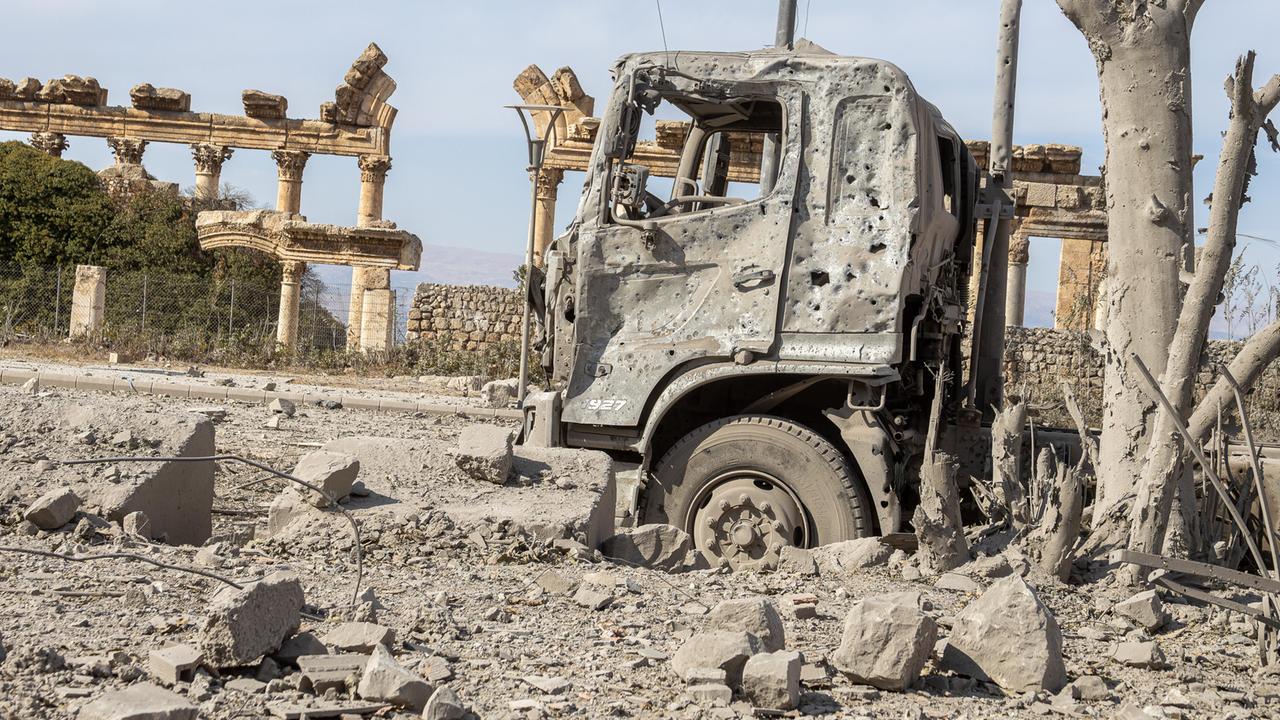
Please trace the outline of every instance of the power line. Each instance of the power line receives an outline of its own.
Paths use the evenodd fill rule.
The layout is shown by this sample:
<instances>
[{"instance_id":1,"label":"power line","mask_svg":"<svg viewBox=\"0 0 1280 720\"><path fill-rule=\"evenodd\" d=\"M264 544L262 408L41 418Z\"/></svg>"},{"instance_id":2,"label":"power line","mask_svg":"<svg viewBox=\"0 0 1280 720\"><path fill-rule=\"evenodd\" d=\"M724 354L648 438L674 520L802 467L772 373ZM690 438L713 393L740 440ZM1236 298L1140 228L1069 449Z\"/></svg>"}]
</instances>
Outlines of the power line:
<instances>
[{"instance_id":1,"label":"power line","mask_svg":"<svg viewBox=\"0 0 1280 720\"><path fill-rule=\"evenodd\" d=\"M670 53L667 40L661 5L661 0L655 0L660 27L661 35L665 54L667 55L667 64L671 65Z\"/></svg>"},{"instance_id":2,"label":"power line","mask_svg":"<svg viewBox=\"0 0 1280 720\"><path fill-rule=\"evenodd\" d=\"M813 0L806 0L805 19L804 25L804 29L802 35L807 38L808 36L809 18Z\"/></svg>"}]
</instances>

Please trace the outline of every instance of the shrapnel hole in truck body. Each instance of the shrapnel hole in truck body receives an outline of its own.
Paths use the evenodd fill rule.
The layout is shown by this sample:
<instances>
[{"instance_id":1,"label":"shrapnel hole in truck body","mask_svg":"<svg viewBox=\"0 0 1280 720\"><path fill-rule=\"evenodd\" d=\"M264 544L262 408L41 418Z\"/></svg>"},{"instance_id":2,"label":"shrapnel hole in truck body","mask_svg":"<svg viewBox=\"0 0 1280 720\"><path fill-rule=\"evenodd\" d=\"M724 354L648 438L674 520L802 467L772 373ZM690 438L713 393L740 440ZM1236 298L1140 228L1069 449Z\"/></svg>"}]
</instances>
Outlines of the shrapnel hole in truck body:
<instances>
[{"instance_id":1,"label":"shrapnel hole in truck body","mask_svg":"<svg viewBox=\"0 0 1280 720\"><path fill-rule=\"evenodd\" d=\"M603 449L638 462L645 483L635 505L639 520L669 522L688 529L704 554L738 564L774 564L781 544L812 545L901 528L904 508L909 508L936 372L948 373L947 421L955 421L963 397L962 336L973 250L978 172L963 142L899 69L884 61L836 56L805 42L793 52L635 54L620 59L574 223L546 252L542 361L556 393L535 400L531 423L552 443ZM688 119L679 167L665 192L649 182L649 168L631 162L649 118L677 112ZM730 182L726 172L733 152L762 147L759 183Z\"/></svg>"}]
</instances>

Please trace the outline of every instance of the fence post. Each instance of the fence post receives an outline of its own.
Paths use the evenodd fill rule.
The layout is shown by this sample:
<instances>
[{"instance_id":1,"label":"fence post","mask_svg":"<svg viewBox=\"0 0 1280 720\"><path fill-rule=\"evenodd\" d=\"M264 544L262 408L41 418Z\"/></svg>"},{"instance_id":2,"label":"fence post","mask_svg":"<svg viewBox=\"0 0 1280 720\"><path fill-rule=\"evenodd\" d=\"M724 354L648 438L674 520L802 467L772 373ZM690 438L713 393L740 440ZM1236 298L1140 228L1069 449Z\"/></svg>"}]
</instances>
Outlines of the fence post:
<instances>
[{"instance_id":1,"label":"fence post","mask_svg":"<svg viewBox=\"0 0 1280 720\"><path fill-rule=\"evenodd\" d=\"M233 277L230 282L230 303L228 327L228 331L229 337L233 335L235 292L235 278Z\"/></svg>"},{"instance_id":2,"label":"fence post","mask_svg":"<svg viewBox=\"0 0 1280 720\"><path fill-rule=\"evenodd\" d=\"M60 319L61 276L62 267L59 263L57 267L55 299L55 311L53 329L53 335L57 335L59 331Z\"/></svg>"},{"instance_id":3,"label":"fence post","mask_svg":"<svg viewBox=\"0 0 1280 720\"><path fill-rule=\"evenodd\" d=\"M147 276L144 272L142 279L142 294L141 317L141 334L145 334L146 328L147 302Z\"/></svg>"}]
</instances>

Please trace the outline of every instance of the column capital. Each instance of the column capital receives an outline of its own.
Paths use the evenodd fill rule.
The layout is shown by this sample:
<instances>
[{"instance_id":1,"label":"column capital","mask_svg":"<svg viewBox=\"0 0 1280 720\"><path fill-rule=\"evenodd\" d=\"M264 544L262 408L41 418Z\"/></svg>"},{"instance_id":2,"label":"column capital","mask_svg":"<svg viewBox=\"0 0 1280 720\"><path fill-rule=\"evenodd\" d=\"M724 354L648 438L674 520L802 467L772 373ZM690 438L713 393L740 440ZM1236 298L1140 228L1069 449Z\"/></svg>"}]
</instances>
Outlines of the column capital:
<instances>
[{"instance_id":1,"label":"column capital","mask_svg":"<svg viewBox=\"0 0 1280 720\"><path fill-rule=\"evenodd\" d=\"M1016 234L1010 237L1009 245L1008 260L1010 264L1017 264L1026 265L1029 261L1029 238L1019 234Z\"/></svg>"},{"instance_id":2,"label":"column capital","mask_svg":"<svg viewBox=\"0 0 1280 720\"><path fill-rule=\"evenodd\" d=\"M283 277L282 278L282 284L299 284L306 268L306 262L295 260L287 260L282 262Z\"/></svg>"},{"instance_id":3,"label":"column capital","mask_svg":"<svg viewBox=\"0 0 1280 720\"><path fill-rule=\"evenodd\" d=\"M272 152L272 156L277 164L279 180L301 181L306 163L310 156L309 152L296 150L277 150Z\"/></svg>"},{"instance_id":4,"label":"column capital","mask_svg":"<svg viewBox=\"0 0 1280 720\"><path fill-rule=\"evenodd\" d=\"M543 167L536 177L533 170L529 172L531 181L535 182L537 186L537 194L540 199L553 200L557 198L559 184L563 181L565 170L558 168L551 168Z\"/></svg>"},{"instance_id":5,"label":"column capital","mask_svg":"<svg viewBox=\"0 0 1280 720\"><path fill-rule=\"evenodd\" d=\"M30 137L30 144L35 148L53 157L61 157L63 152L68 148L68 143L65 135L55 132L42 132L33 132Z\"/></svg>"},{"instance_id":6,"label":"column capital","mask_svg":"<svg viewBox=\"0 0 1280 720\"><path fill-rule=\"evenodd\" d=\"M358 165L361 172L361 182L384 182L386 173L391 169L391 157L384 155L359 155L358 160Z\"/></svg>"},{"instance_id":7,"label":"column capital","mask_svg":"<svg viewBox=\"0 0 1280 720\"><path fill-rule=\"evenodd\" d=\"M125 137L107 137L106 141L115 156L116 165L141 165L143 153L148 144L147 140Z\"/></svg>"},{"instance_id":8,"label":"column capital","mask_svg":"<svg viewBox=\"0 0 1280 720\"><path fill-rule=\"evenodd\" d=\"M190 146L196 167L197 173L211 174L215 175L220 173L222 164L232 156L233 148L225 146L207 143L190 144Z\"/></svg>"}]
</instances>

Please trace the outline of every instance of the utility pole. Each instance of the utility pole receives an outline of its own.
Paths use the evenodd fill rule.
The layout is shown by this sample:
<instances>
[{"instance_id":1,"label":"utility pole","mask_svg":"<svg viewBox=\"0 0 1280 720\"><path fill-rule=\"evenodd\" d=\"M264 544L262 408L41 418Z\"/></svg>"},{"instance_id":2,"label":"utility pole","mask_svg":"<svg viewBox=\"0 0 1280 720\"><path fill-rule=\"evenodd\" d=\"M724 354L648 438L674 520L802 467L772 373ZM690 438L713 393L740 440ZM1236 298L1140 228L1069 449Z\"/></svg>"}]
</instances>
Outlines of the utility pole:
<instances>
[{"instance_id":1,"label":"utility pole","mask_svg":"<svg viewBox=\"0 0 1280 720\"><path fill-rule=\"evenodd\" d=\"M771 132L764 138L760 179L762 197L771 193L776 180L780 148L780 134ZM775 42L775 48L790 50L794 49L796 18L798 0L779 0L779 4Z\"/></svg>"}]
</instances>

